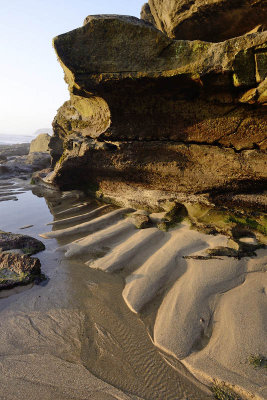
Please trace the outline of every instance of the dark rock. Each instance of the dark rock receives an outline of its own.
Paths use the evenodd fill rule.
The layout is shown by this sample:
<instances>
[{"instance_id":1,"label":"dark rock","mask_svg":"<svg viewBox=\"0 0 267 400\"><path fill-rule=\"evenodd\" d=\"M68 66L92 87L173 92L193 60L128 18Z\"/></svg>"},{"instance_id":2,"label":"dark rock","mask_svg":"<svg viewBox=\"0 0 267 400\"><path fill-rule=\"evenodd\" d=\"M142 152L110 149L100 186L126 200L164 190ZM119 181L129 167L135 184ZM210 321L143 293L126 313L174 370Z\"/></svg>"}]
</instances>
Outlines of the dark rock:
<instances>
[{"instance_id":1,"label":"dark rock","mask_svg":"<svg viewBox=\"0 0 267 400\"><path fill-rule=\"evenodd\" d=\"M256 252L255 251L264 246L244 246L244 247L237 250L232 248L226 247L219 247L211 249L209 249L206 251L209 255L211 258L222 257L238 258L239 259L246 257L250 257L257 256Z\"/></svg>"},{"instance_id":2,"label":"dark rock","mask_svg":"<svg viewBox=\"0 0 267 400\"><path fill-rule=\"evenodd\" d=\"M44 250L45 248L44 244L40 241L32 237L20 234L12 234L14 233L0 231L0 250L2 251L6 251L15 249L19 249L23 251L24 254L30 255L35 254L39 252Z\"/></svg>"},{"instance_id":3,"label":"dark rock","mask_svg":"<svg viewBox=\"0 0 267 400\"><path fill-rule=\"evenodd\" d=\"M7 161L7 157L3 155L0 155L0 163L3 162Z\"/></svg>"},{"instance_id":4,"label":"dark rock","mask_svg":"<svg viewBox=\"0 0 267 400\"><path fill-rule=\"evenodd\" d=\"M23 144L4 145L0 145L0 156L10 157L11 156L18 156L27 155L29 152L30 147L30 143L21 143Z\"/></svg>"},{"instance_id":5,"label":"dark rock","mask_svg":"<svg viewBox=\"0 0 267 400\"><path fill-rule=\"evenodd\" d=\"M42 153L38 152L39 153L30 153L29 155L13 157L0 166L0 176L6 179L12 178L17 176L26 175L30 176L34 171L41 170L50 166L51 160L50 155L46 153Z\"/></svg>"},{"instance_id":6,"label":"dark rock","mask_svg":"<svg viewBox=\"0 0 267 400\"><path fill-rule=\"evenodd\" d=\"M18 285L27 284L33 281L41 272L41 265L39 259L30 257L26 255L21 255L9 253L4 254L0 252L0 290L4 289L8 289Z\"/></svg>"}]
</instances>

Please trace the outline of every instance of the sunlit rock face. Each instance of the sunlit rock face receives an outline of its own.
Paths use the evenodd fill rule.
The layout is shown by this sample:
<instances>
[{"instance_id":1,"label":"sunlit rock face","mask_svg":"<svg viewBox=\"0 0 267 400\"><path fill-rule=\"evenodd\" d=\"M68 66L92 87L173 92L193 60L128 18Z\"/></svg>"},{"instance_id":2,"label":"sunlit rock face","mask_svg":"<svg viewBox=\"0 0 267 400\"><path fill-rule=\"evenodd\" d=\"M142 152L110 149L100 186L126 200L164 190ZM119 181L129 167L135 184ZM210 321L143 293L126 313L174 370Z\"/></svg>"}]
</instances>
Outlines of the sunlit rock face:
<instances>
[{"instance_id":1,"label":"sunlit rock face","mask_svg":"<svg viewBox=\"0 0 267 400\"><path fill-rule=\"evenodd\" d=\"M258 32L217 43L210 43L198 40L173 40L157 29L151 24L133 17L104 15L87 17L84 26L54 38L54 46L60 63L64 69L66 82L69 86L70 98L59 110L54 120L54 133L50 145L55 169L50 181L62 188L71 188L81 186L98 188L105 195L116 192L123 192L127 189L163 191L177 193L198 193L218 191L261 189L266 182L266 119L265 115L266 93L266 32Z\"/></svg>"},{"instance_id":2,"label":"sunlit rock face","mask_svg":"<svg viewBox=\"0 0 267 400\"><path fill-rule=\"evenodd\" d=\"M219 42L242 35L250 31L266 30L267 6L265 0L254 1L254 0L188 0L149 0L143 7L141 13L141 18L151 23L170 37L176 39L181 39L194 40L198 39L213 42Z\"/></svg>"}]
</instances>

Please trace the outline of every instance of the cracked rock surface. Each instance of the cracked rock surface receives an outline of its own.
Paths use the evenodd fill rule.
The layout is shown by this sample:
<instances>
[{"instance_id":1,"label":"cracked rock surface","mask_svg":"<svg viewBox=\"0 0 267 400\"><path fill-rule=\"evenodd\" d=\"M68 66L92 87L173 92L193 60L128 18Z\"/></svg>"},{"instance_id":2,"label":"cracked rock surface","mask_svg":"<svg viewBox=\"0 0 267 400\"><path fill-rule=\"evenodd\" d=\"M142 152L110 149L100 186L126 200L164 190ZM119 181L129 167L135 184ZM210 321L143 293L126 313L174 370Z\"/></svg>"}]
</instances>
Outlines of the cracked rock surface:
<instances>
[{"instance_id":1,"label":"cracked rock surface","mask_svg":"<svg viewBox=\"0 0 267 400\"><path fill-rule=\"evenodd\" d=\"M195 193L223 191L261 190L266 183L266 135L267 129L265 112L266 94L266 32L258 32L217 43L211 43L198 40L173 40L150 24L133 17L111 15L87 16L84 26L54 38L54 46L69 86L70 98L59 110L54 120L54 134L50 142L54 171L48 181L65 189L83 186L94 191L98 190L105 195L125 190L130 187L135 189L172 191L176 193Z\"/></svg>"}]
</instances>

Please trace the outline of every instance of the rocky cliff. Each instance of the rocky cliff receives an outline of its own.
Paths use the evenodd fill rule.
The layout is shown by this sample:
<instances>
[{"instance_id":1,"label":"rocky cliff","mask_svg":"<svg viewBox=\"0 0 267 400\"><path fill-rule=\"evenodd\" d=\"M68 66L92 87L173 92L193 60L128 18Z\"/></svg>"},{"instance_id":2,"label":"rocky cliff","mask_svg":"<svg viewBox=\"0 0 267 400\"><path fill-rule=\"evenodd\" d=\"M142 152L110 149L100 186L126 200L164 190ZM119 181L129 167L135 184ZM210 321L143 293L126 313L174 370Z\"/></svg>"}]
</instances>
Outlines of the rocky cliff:
<instances>
[{"instance_id":1,"label":"rocky cliff","mask_svg":"<svg viewBox=\"0 0 267 400\"><path fill-rule=\"evenodd\" d=\"M145 193L150 197L163 192L173 196L216 192L260 190L265 186L267 174L266 161L267 125L265 107L267 100L266 60L267 38L266 31L247 34L217 43L221 37L214 33L215 43L198 40L175 40L168 29L163 29L170 37L153 26L151 22L156 21L155 15L148 15L149 9L146 5L141 15L147 15L148 22L133 17L110 15L90 16L85 19L84 26L54 38L54 46L69 86L70 98L58 111L53 123L54 133L50 143L54 171L46 180L64 189L81 186L97 190L106 196L130 196L139 193L141 203ZM262 1L253 4L253 10L261 9L262 13L253 11L253 24L262 22L262 16L266 10ZM171 10L169 3L192 3L197 7L198 1L178 2L165 1L165 10ZM210 36L200 35L196 32L196 37L178 36L184 39L210 39ZM226 1L207 1L227 8ZM150 1L151 11L157 1ZM250 2L244 0L243 11ZM172 13L179 15L175 8Z\"/></svg>"},{"instance_id":2,"label":"rocky cliff","mask_svg":"<svg viewBox=\"0 0 267 400\"><path fill-rule=\"evenodd\" d=\"M171 38L193 40L198 39L213 42L219 42L248 33L250 31L261 31L266 30L267 12L267 5L266 0L169 0L149 0L143 7L141 14L141 18L151 23L164 32Z\"/></svg>"}]
</instances>

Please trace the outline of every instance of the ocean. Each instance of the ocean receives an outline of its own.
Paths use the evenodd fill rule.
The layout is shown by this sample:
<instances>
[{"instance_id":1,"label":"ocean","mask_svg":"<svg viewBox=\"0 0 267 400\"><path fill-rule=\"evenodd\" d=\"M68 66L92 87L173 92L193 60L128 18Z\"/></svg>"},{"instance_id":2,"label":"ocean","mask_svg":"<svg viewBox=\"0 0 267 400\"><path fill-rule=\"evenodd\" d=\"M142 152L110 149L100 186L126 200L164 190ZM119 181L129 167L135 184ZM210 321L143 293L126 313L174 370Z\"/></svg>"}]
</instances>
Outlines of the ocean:
<instances>
[{"instance_id":1,"label":"ocean","mask_svg":"<svg viewBox=\"0 0 267 400\"><path fill-rule=\"evenodd\" d=\"M27 143L32 141L36 136L37 135L14 135L4 134L0 134L0 145L12 144Z\"/></svg>"}]
</instances>

